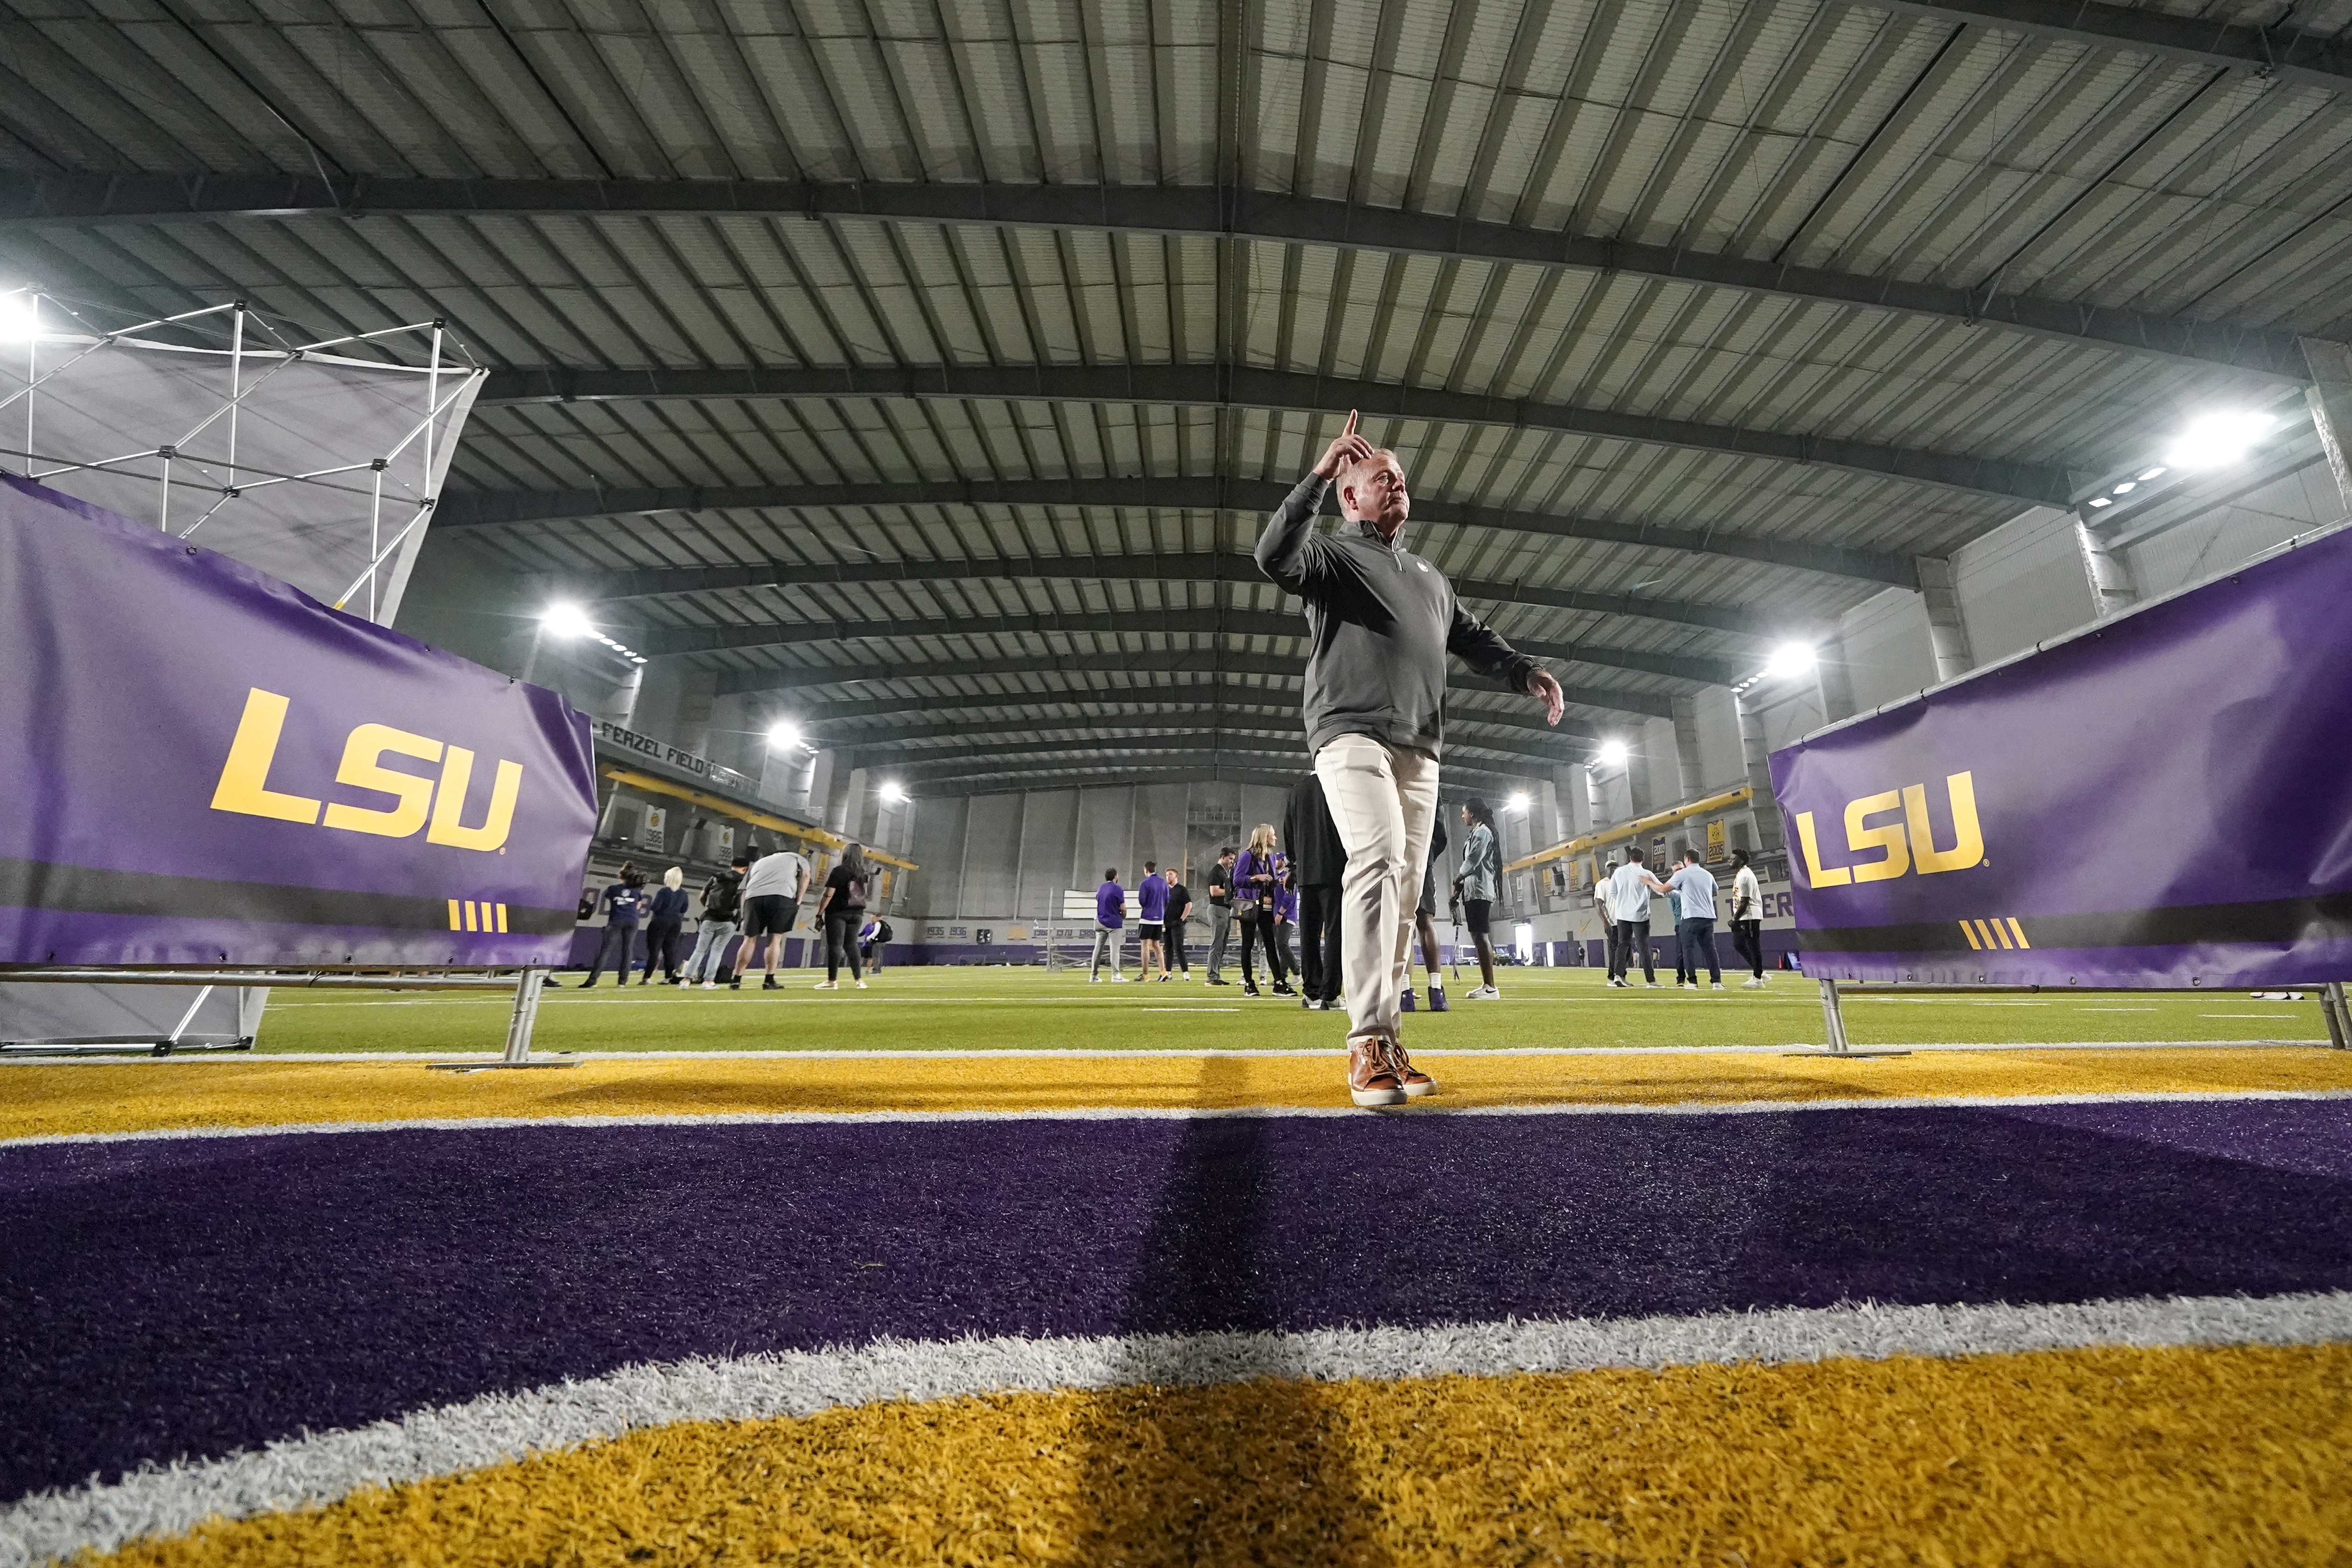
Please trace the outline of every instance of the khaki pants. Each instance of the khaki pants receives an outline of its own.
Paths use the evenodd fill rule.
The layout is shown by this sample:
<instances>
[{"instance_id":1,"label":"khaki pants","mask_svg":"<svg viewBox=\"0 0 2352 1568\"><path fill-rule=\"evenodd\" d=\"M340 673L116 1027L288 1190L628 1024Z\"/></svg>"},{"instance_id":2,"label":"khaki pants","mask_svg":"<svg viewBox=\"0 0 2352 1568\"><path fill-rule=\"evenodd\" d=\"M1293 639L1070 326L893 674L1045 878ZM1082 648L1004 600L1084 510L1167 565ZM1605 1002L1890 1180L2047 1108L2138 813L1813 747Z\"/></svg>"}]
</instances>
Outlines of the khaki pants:
<instances>
[{"instance_id":1,"label":"khaki pants","mask_svg":"<svg viewBox=\"0 0 2352 1568\"><path fill-rule=\"evenodd\" d=\"M1401 1027L1401 994L1408 968L1413 914L1423 879L1437 800L1440 764L1432 756L1355 733L1330 740L1317 753L1314 765L1347 857L1338 915L1342 935L1342 976L1351 1038L1398 1038Z\"/></svg>"}]
</instances>

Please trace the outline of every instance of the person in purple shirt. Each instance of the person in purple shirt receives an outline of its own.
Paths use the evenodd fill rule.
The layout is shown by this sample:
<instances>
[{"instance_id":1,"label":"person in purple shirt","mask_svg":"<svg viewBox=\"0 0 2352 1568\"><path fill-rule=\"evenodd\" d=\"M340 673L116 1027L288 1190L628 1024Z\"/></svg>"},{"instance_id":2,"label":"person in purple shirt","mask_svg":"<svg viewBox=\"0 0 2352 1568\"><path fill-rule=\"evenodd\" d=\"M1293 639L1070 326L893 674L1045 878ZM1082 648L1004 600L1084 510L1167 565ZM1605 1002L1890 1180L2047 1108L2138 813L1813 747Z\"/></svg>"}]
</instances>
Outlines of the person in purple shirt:
<instances>
[{"instance_id":1,"label":"person in purple shirt","mask_svg":"<svg viewBox=\"0 0 2352 1568\"><path fill-rule=\"evenodd\" d=\"M1242 962L1245 996L1259 997L1252 959L1254 944L1264 944L1274 994L1295 997L1296 992L1289 986L1284 954L1276 941L1275 902L1288 874L1287 858L1276 846L1276 834L1272 823L1261 823L1253 830L1248 847L1236 863L1233 874L1237 916L1243 923Z\"/></svg>"},{"instance_id":2,"label":"person in purple shirt","mask_svg":"<svg viewBox=\"0 0 2352 1568\"><path fill-rule=\"evenodd\" d=\"M1111 981L1124 984L1127 978L1120 972L1120 941L1124 924L1125 891L1118 883L1117 868L1106 869L1104 881L1097 889L1097 930L1090 966L1090 983L1100 983L1102 963L1107 949L1110 957Z\"/></svg>"},{"instance_id":3,"label":"person in purple shirt","mask_svg":"<svg viewBox=\"0 0 2352 1568\"><path fill-rule=\"evenodd\" d=\"M1164 952L1165 923L1168 889L1166 880L1157 871L1156 861L1146 860L1143 867L1147 874L1139 888L1139 981L1150 982L1155 967L1162 982L1169 978Z\"/></svg>"}]
</instances>

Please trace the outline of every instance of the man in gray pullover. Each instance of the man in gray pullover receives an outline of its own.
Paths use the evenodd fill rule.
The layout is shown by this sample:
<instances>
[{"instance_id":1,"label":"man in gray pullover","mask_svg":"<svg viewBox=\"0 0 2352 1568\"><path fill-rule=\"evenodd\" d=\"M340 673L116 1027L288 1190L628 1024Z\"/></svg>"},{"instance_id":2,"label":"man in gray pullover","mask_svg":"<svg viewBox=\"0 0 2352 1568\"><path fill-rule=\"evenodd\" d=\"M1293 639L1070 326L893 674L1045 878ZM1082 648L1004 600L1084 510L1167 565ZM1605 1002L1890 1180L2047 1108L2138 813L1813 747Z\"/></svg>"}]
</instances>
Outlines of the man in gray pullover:
<instances>
[{"instance_id":1,"label":"man in gray pullover","mask_svg":"<svg viewBox=\"0 0 2352 1568\"><path fill-rule=\"evenodd\" d=\"M1560 719L1565 697L1557 679L1459 605L1444 574L1398 542L1411 509L1405 475L1395 456L1359 437L1353 411L1345 428L1274 514L1255 552L1260 569L1305 605L1311 647L1305 679L1304 710L1309 750L1347 853L1341 903L1351 1099L1362 1107L1395 1104L1433 1091L1434 1082L1412 1067L1401 1043L1401 994L1408 965L1411 925L1436 805L1448 653L1544 703L1550 724ZM1329 534L1316 531L1314 517L1336 480L1343 521Z\"/></svg>"}]
</instances>

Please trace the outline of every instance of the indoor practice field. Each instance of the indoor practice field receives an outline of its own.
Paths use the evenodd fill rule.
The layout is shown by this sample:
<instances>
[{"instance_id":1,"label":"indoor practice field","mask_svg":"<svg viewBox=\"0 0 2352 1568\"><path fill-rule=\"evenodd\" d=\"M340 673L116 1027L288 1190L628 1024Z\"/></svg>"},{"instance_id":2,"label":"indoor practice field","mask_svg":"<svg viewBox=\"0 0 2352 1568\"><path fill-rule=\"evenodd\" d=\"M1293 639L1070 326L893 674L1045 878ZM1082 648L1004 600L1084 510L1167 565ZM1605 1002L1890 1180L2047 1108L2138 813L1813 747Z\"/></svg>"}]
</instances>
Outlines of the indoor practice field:
<instances>
[{"instance_id":1,"label":"indoor practice field","mask_svg":"<svg viewBox=\"0 0 2352 1568\"><path fill-rule=\"evenodd\" d=\"M1334 1047L1339 1020L1278 996L1247 999L1239 986L1188 982L1089 984L1084 970L923 967L884 971L866 991L813 992L818 972L784 970L780 991L674 988L664 984L548 989L533 1037L535 1054L628 1050L1205 1049ZM1817 986L1801 973L1774 972L1765 991L1693 991L1607 990L1600 969L1505 968L1502 1000L1462 1000L1477 977L1448 982L1450 1010L1410 1020L1412 1048L1611 1047L1820 1047L1823 1028ZM2298 1002L2255 1000L2244 992L1880 995L1849 987L1843 1004L1855 1046L2118 1042L2327 1041L2315 992ZM394 1051L457 1055L497 1050L509 1003L505 997L281 990L274 992L257 1054Z\"/></svg>"}]
</instances>

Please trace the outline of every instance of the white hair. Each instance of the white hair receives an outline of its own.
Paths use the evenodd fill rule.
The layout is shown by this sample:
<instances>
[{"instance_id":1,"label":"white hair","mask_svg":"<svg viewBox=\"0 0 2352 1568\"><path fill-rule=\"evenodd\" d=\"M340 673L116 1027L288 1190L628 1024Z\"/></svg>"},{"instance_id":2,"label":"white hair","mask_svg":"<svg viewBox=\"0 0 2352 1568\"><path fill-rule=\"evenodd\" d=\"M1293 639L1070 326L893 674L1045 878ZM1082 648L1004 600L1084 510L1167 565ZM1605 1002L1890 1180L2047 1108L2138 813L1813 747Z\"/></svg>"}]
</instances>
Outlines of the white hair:
<instances>
[{"instance_id":1,"label":"white hair","mask_svg":"<svg viewBox=\"0 0 2352 1568\"><path fill-rule=\"evenodd\" d=\"M1339 496L1342 513L1351 521L1360 521L1360 514L1349 511L1346 497L1349 487L1356 481L1359 476L1385 459L1396 463L1400 472L1403 470L1402 462L1393 449L1375 447L1369 458L1343 468L1339 474L1334 487Z\"/></svg>"},{"instance_id":2,"label":"white hair","mask_svg":"<svg viewBox=\"0 0 2352 1568\"><path fill-rule=\"evenodd\" d=\"M675 889L681 888L684 879L683 869L673 866L663 874L664 886Z\"/></svg>"}]
</instances>

